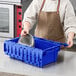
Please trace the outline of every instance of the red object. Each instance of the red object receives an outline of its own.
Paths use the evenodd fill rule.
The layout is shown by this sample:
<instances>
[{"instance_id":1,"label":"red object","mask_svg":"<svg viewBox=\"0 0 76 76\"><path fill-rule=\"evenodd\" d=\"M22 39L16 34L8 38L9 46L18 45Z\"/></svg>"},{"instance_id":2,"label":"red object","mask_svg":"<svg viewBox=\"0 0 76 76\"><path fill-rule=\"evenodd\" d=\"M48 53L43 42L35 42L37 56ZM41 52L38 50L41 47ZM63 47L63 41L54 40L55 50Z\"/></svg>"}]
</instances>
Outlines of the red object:
<instances>
[{"instance_id":1,"label":"red object","mask_svg":"<svg viewBox=\"0 0 76 76\"><path fill-rule=\"evenodd\" d=\"M22 6L16 6L17 12L17 27L16 32L17 30L16 34L17 32L16 37L19 37L21 33L22 27Z\"/></svg>"},{"instance_id":2,"label":"red object","mask_svg":"<svg viewBox=\"0 0 76 76\"><path fill-rule=\"evenodd\" d=\"M59 10L60 4L60 0L58 0L57 12L57 14L59 14Z\"/></svg>"}]
</instances>

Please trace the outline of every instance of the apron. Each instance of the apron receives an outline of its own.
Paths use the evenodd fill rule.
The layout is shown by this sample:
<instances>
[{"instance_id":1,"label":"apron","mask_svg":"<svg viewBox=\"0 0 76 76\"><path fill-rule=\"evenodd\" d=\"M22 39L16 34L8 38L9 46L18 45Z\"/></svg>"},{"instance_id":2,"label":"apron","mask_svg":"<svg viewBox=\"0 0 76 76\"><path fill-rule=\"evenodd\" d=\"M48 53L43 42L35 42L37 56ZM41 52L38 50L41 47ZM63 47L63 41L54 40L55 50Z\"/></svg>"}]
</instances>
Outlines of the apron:
<instances>
[{"instance_id":1,"label":"apron","mask_svg":"<svg viewBox=\"0 0 76 76\"><path fill-rule=\"evenodd\" d=\"M63 28L63 26L60 20L59 12L60 0L58 0L58 2L57 11L55 12L46 12L42 11L43 5L44 7L45 0L43 0L43 1L38 17L38 23L35 30L35 36L37 37L44 38L50 40L61 42L65 42L65 38Z\"/></svg>"}]
</instances>

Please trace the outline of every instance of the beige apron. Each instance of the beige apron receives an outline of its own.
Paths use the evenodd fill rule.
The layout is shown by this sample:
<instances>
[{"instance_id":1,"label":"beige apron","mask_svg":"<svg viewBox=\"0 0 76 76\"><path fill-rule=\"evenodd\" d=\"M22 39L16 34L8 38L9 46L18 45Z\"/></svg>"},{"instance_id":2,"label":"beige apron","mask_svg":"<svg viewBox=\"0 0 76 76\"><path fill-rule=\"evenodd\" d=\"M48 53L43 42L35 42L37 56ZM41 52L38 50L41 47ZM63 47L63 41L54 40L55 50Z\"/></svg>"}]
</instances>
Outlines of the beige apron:
<instances>
[{"instance_id":1,"label":"beige apron","mask_svg":"<svg viewBox=\"0 0 76 76\"><path fill-rule=\"evenodd\" d=\"M44 5L45 1L46 0L43 0L42 6L41 7L40 12L38 16L38 25L36 26L35 33L36 38L37 37L44 38L50 40L52 40L60 42L65 42L64 31L63 32L63 27L60 20L59 12L60 0L58 0L57 12L43 12L42 9Z\"/></svg>"}]
</instances>

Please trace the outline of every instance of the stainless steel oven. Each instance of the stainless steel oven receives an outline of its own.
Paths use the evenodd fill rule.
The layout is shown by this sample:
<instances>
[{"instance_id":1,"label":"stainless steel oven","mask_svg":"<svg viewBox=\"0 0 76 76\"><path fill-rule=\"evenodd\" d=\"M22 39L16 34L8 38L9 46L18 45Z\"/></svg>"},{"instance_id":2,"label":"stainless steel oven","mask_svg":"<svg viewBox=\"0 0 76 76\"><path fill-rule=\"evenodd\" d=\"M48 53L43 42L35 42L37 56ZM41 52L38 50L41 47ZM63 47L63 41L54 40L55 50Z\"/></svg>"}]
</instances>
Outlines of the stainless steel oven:
<instances>
[{"instance_id":1,"label":"stainless steel oven","mask_svg":"<svg viewBox=\"0 0 76 76\"><path fill-rule=\"evenodd\" d=\"M0 3L0 37L8 37L12 38L18 36L19 36L20 33L22 28L21 26L22 18L22 9L20 5L8 4Z\"/></svg>"},{"instance_id":2,"label":"stainless steel oven","mask_svg":"<svg viewBox=\"0 0 76 76\"><path fill-rule=\"evenodd\" d=\"M14 27L13 28L14 22L14 6L13 5L1 4L0 5L0 36L3 37L13 37Z\"/></svg>"}]
</instances>

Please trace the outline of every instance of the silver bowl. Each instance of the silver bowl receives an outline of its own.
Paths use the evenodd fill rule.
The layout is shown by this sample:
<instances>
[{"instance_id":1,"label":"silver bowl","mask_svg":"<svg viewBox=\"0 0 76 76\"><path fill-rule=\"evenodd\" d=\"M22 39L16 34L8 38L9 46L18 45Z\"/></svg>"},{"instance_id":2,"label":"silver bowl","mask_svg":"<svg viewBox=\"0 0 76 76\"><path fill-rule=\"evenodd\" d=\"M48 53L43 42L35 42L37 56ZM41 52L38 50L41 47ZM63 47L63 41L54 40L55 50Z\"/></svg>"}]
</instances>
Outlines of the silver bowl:
<instances>
[{"instance_id":1,"label":"silver bowl","mask_svg":"<svg viewBox=\"0 0 76 76\"><path fill-rule=\"evenodd\" d=\"M31 34L27 34L26 36L19 37L21 38L19 39L18 43L29 46L34 46L34 40L32 35Z\"/></svg>"}]
</instances>

